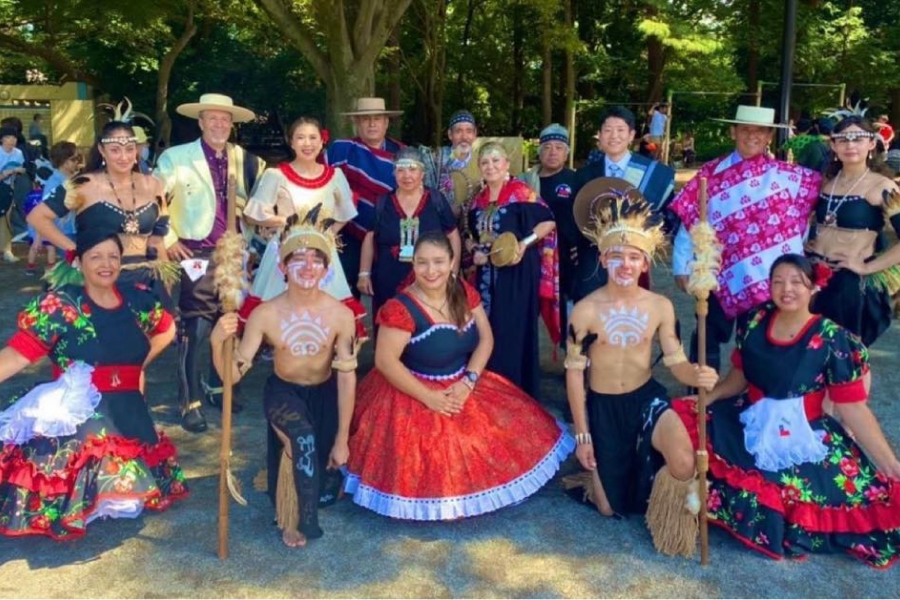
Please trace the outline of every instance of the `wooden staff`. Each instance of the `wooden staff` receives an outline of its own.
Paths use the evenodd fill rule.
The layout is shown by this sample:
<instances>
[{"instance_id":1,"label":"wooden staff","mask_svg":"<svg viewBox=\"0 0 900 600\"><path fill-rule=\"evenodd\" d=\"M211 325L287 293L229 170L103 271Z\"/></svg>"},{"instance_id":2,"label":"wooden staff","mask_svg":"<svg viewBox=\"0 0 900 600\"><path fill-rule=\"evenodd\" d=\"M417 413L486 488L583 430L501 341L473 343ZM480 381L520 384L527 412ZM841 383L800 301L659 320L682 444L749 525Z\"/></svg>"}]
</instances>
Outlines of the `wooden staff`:
<instances>
[{"instance_id":1,"label":"wooden staff","mask_svg":"<svg viewBox=\"0 0 900 600\"><path fill-rule=\"evenodd\" d=\"M232 376L235 337L231 336L225 341L223 351L224 374L223 380L222 417L222 433L220 448L219 512L218 519L218 557L222 560L228 559L229 511L229 496L228 481L231 444L233 387ZM227 237L236 234L236 180L234 175L230 175L228 180L227 195ZM234 294L223 293L220 288L220 298L224 314L234 312L239 308L235 305Z\"/></svg>"},{"instance_id":2,"label":"wooden staff","mask_svg":"<svg viewBox=\"0 0 900 600\"><path fill-rule=\"evenodd\" d=\"M707 435L706 420L707 392L705 388L699 386L698 393L698 427L699 447L696 454L697 458L700 509L699 516L699 527L701 546L701 565L709 565L708 515L707 514L707 482L706 478L708 470ZM698 337L698 360L701 367L706 366L707 362L706 352L707 324L707 318L709 310L708 301L710 290L696 290L696 306ZM701 178L699 199L700 219L701 223L707 223L708 183L707 178Z\"/></svg>"}]
</instances>

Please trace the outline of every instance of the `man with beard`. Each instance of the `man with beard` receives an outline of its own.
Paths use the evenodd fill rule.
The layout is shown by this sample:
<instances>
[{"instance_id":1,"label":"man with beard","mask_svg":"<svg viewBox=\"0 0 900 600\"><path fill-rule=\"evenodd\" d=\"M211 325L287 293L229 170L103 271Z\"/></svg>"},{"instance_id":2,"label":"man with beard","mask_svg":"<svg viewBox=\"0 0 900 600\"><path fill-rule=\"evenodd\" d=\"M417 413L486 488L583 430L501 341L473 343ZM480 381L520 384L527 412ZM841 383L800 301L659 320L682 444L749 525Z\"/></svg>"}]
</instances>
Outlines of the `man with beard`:
<instances>
[{"instance_id":1,"label":"man with beard","mask_svg":"<svg viewBox=\"0 0 900 600\"><path fill-rule=\"evenodd\" d=\"M457 217L463 212L464 208L481 187L481 177L474 151L478 136L476 121L471 112L464 110L459 110L450 117L447 134L451 146L442 146L433 153L433 161L426 165L427 186L439 189L447 200ZM430 150L425 155L432 156Z\"/></svg>"}]
</instances>

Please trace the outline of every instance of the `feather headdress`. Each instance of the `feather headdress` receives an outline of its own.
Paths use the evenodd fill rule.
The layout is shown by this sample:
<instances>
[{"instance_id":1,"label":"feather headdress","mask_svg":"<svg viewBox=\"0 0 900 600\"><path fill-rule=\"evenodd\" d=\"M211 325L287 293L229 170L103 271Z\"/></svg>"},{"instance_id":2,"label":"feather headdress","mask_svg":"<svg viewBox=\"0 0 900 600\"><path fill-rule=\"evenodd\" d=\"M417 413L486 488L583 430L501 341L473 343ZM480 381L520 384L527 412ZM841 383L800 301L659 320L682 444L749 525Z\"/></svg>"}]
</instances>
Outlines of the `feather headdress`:
<instances>
[{"instance_id":1,"label":"feather headdress","mask_svg":"<svg viewBox=\"0 0 900 600\"><path fill-rule=\"evenodd\" d=\"M618 246L631 246L639 249L652 259L657 251L665 244L665 235L662 229L663 223L662 216L652 210L650 205L640 192L624 180L611 178L600 178L589 183L580 191L575 201L574 210L575 219L583 234L597 246L601 253Z\"/></svg>"},{"instance_id":2,"label":"feather headdress","mask_svg":"<svg viewBox=\"0 0 900 600\"><path fill-rule=\"evenodd\" d=\"M854 105L852 105L848 102L845 107L826 111L826 117L838 121L848 117L854 117L865 118L868 110L868 106L863 106L864 100L860 100Z\"/></svg>"},{"instance_id":3,"label":"feather headdress","mask_svg":"<svg viewBox=\"0 0 900 600\"><path fill-rule=\"evenodd\" d=\"M301 210L288 218L286 226L281 236L279 254L282 262L295 252L308 249L316 249L321 251L329 261L333 255L334 250L339 247L338 239L331 228L335 221L321 203L320 203L305 211Z\"/></svg>"},{"instance_id":4,"label":"feather headdress","mask_svg":"<svg viewBox=\"0 0 900 600\"><path fill-rule=\"evenodd\" d=\"M129 98L124 97L122 101L115 105L107 103L97 104L98 109L102 109L112 114L112 120L131 124L137 119L143 119L151 125L155 126L154 121L148 115L133 110L133 106Z\"/></svg>"}]
</instances>

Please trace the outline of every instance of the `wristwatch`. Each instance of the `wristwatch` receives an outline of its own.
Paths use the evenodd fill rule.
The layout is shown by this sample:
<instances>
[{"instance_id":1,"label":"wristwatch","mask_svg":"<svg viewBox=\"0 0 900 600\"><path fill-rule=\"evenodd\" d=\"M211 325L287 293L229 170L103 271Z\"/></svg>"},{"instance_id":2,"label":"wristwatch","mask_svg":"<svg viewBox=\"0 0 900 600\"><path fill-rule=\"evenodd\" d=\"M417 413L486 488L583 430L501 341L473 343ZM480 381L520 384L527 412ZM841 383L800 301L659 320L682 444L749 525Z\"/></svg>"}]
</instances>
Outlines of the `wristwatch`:
<instances>
[{"instance_id":1,"label":"wristwatch","mask_svg":"<svg viewBox=\"0 0 900 600\"><path fill-rule=\"evenodd\" d=\"M474 387L477 382L479 378L479 374L476 372L471 370L467 370L464 374L464 381L470 388L474 388Z\"/></svg>"}]
</instances>

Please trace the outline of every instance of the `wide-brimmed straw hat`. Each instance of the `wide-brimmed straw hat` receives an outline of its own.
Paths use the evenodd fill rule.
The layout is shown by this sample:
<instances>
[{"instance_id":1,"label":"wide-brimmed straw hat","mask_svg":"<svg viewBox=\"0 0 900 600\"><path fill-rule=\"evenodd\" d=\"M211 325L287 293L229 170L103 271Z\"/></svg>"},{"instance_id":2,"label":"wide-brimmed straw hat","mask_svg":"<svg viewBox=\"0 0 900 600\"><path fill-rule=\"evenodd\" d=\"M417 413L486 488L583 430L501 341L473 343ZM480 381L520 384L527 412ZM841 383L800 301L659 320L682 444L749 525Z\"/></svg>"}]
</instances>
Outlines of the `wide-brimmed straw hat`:
<instances>
[{"instance_id":1,"label":"wide-brimmed straw hat","mask_svg":"<svg viewBox=\"0 0 900 600\"><path fill-rule=\"evenodd\" d=\"M255 118L254 112L246 108L234 105L232 98L226 95L214 93L202 94L199 102L182 104L176 108L176 112L184 116L192 118L199 118L200 113L205 110L214 110L227 112L232 115L233 121L238 123L250 121Z\"/></svg>"},{"instance_id":2,"label":"wide-brimmed straw hat","mask_svg":"<svg viewBox=\"0 0 900 600\"><path fill-rule=\"evenodd\" d=\"M777 123L775 121L775 110L767 107L741 105L737 107L736 114L734 119L712 119L716 121L732 124L756 126L774 128L790 128L790 125Z\"/></svg>"},{"instance_id":3,"label":"wide-brimmed straw hat","mask_svg":"<svg viewBox=\"0 0 900 600\"><path fill-rule=\"evenodd\" d=\"M386 110L385 99L374 97L372 98L358 98L356 102L356 107L354 111L340 113L345 116L357 116L380 115L384 115L389 117L401 115L403 111L391 110Z\"/></svg>"}]
</instances>

